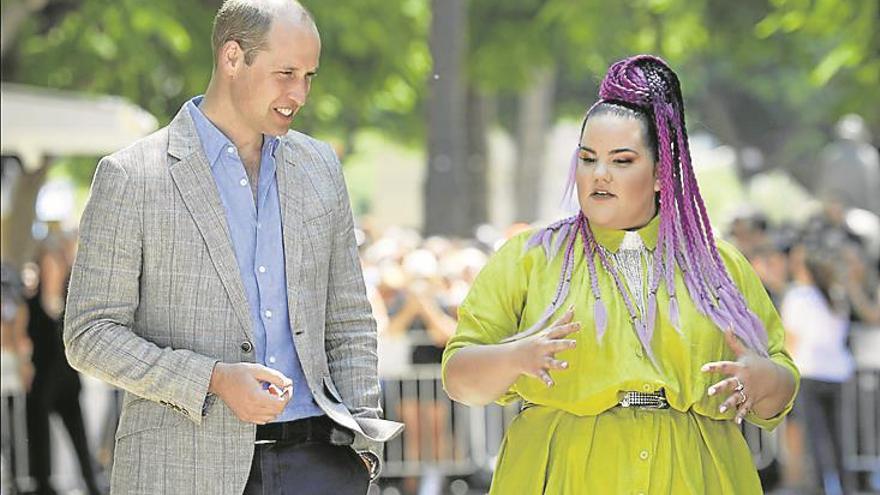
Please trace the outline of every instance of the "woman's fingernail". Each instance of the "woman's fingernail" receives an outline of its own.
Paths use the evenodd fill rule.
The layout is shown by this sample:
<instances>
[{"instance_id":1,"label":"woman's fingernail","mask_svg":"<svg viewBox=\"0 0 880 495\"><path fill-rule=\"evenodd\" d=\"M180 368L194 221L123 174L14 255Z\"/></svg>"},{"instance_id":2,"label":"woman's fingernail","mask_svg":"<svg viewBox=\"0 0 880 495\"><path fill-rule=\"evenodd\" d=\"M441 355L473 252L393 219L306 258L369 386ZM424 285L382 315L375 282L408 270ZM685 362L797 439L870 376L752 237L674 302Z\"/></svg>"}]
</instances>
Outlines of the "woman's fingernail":
<instances>
[{"instance_id":1,"label":"woman's fingernail","mask_svg":"<svg viewBox=\"0 0 880 495\"><path fill-rule=\"evenodd\" d=\"M721 413L723 413L727 410L727 406L725 405L721 405L719 409L720 414Z\"/></svg>"},{"instance_id":2,"label":"woman's fingernail","mask_svg":"<svg viewBox=\"0 0 880 495\"><path fill-rule=\"evenodd\" d=\"M566 362L562 362L561 366L563 367L561 368L568 368L568 363Z\"/></svg>"},{"instance_id":3,"label":"woman's fingernail","mask_svg":"<svg viewBox=\"0 0 880 495\"><path fill-rule=\"evenodd\" d=\"M736 424L741 424L742 422L742 418L738 416L735 419Z\"/></svg>"},{"instance_id":4,"label":"woman's fingernail","mask_svg":"<svg viewBox=\"0 0 880 495\"><path fill-rule=\"evenodd\" d=\"M714 395L716 391L714 387L710 387L708 390L708 394L709 396L713 396Z\"/></svg>"}]
</instances>

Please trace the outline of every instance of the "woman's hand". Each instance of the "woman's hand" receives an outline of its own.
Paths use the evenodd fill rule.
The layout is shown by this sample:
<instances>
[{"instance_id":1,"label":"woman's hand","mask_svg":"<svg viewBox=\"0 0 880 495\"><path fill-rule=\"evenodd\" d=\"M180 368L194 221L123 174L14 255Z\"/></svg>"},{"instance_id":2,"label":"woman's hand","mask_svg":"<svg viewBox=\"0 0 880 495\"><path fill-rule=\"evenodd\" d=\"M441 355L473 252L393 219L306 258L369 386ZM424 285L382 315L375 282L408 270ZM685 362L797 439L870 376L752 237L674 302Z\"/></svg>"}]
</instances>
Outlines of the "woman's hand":
<instances>
[{"instance_id":1,"label":"woman's hand","mask_svg":"<svg viewBox=\"0 0 880 495\"><path fill-rule=\"evenodd\" d=\"M750 410L754 411L759 417L770 418L778 413L778 396L781 391L780 382L780 373L789 373L777 364L748 348L735 336L731 328L724 332L726 344L734 351L737 361L718 361L705 364L700 371L711 373L722 373L729 376L708 388L708 395L729 394L718 410L722 412L736 408L735 421L739 425Z\"/></svg>"},{"instance_id":2,"label":"woman's hand","mask_svg":"<svg viewBox=\"0 0 880 495\"><path fill-rule=\"evenodd\" d=\"M576 340L564 338L577 331L581 328L581 322L572 322L573 314L573 307L569 307L565 314L546 328L533 335L513 343L514 363L522 373L542 380L548 387L552 387L554 383L549 373L551 369L564 369L568 368L568 362L555 359L555 354L564 350L573 349L576 345Z\"/></svg>"}]
</instances>

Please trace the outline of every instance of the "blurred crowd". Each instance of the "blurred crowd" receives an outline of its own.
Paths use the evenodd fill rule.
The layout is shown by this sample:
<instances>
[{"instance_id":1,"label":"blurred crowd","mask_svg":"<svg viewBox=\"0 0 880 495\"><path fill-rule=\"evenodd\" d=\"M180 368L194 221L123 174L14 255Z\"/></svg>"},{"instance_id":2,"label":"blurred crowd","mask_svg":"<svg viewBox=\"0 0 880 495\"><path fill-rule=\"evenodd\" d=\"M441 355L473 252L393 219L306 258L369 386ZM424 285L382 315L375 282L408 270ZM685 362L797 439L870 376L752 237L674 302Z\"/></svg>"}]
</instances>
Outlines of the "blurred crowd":
<instances>
[{"instance_id":1,"label":"blurred crowd","mask_svg":"<svg viewBox=\"0 0 880 495\"><path fill-rule=\"evenodd\" d=\"M62 325L67 285L76 247L76 237L54 229L39 244L33 260L17 270L6 264L2 265L2 384L4 403L3 473L4 493L18 493L52 494L57 493L51 481L53 444L51 437L50 415L57 415L68 435L78 462L85 492L91 495L102 493L103 482L90 450L80 398L82 388L79 374L69 365L65 357L62 336ZM15 410L13 402L23 396L25 400L25 417L9 413ZM13 448L16 437L26 439L26 451Z\"/></svg>"},{"instance_id":2,"label":"blurred crowd","mask_svg":"<svg viewBox=\"0 0 880 495\"><path fill-rule=\"evenodd\" d=\"M824 200L822 211L801 226L785 225L773 226L761 212L742 213L731 224L729 237L751 262L779 311L786 334L786 345L801 373L801 384L792 415L788 418L782 443L789 458L784 475L786 485L813 493L840 494L860 489L880 489L880 472L877 467L862 473L846 472L842 437L849 435L854 446L862 441L876 445L878 439L864 438L877 435L878 410L875 402L867 422L872 428L861 432L861 426L845 419L843 413L861 406L844 399L844 388L858 379L859 367L877 370L880 345L880 293L876 227L873 235L864 236L858 222L865 220L863 211L846 209L840 200L831 198ZM876 375L865 375L860 384L876 398L878 390Z\"/></svg>"}]
</instances>

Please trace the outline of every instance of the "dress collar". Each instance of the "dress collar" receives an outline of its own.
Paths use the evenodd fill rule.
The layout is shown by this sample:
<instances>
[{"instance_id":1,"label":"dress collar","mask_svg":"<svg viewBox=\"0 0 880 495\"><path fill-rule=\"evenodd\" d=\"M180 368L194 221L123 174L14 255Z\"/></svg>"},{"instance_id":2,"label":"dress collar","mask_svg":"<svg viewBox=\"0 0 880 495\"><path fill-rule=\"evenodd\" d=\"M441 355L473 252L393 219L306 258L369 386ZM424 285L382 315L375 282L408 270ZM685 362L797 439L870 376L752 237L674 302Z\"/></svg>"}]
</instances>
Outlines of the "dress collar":
<instances>
[{"instance_id":1,"label":"dress collar","mask_svg":"<svg viewBox=\"0 0 880 495\"><path fill-rule=\"evenodd\" d=\"M638 235L648 250L653 251L656 247L659 229L660 218L658 213L649 223L638 229L632 230L619 230L600 227L592 225L590 227L597 242L606 249L612 252L616 252L620 249L625 237L627 233Z\"/></svg>"}]
</instances>

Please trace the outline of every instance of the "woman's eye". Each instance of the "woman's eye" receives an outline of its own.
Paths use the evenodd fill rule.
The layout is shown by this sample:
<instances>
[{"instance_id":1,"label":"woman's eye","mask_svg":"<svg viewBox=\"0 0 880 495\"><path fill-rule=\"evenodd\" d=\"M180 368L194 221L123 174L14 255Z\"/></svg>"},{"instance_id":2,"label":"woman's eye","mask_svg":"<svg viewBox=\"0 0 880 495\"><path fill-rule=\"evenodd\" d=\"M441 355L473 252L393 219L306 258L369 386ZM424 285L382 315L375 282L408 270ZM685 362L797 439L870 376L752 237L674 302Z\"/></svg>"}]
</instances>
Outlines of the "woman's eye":
<instances>
[{"instance_id":1,"label":"woman's eye","mask_svg":"<svg viewBox=\"0 0 880 495\"><path fill-rule=\"evenodd\" d=\"M621 164L629 164L633 162L633 160L631 159L616 159L615 158L614 163Z\"/></svg>"},{"instance_id":2,"label":"woman's eye","mask_svg":"<svg viewBox=\"0 0 880 495\"><path fill-rule=\"evenodd\" d=\"M591 157L583 156L581 156L579 157L582 162L589 163L595 163L596 159Z\"/></svg>"}]
</instances>

